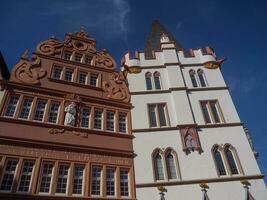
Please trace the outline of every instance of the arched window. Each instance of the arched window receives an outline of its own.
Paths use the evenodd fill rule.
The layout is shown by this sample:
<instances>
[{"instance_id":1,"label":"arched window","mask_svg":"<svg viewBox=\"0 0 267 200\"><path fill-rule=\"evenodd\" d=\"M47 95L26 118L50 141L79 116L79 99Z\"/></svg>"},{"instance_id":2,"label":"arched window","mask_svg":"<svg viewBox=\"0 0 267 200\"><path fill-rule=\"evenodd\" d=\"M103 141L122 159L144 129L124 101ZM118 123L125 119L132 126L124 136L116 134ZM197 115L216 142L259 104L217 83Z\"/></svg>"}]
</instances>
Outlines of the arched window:
<instances>
[{"instance_id":1,"label":"arched window","mask_svg":"<svg viewBox=\"0 0 267 200\"><path fill-rule=\"evenodd\" d=\"M168 179L177 179L176 169L174 157L170 151L168 152L167 153L165 158L167 170Z\"/></svg>"},{"instance_id":2,"label":"arched window","mask_svg":"<svg viewBox=\"0 0 267 200\"><path fill-rule=\"evenodd\" d=\"M146 82L146 86L147 90L152 90L152 79L151 81L152 77L152 74L149 72L148 71L145 75Z\"/></svg>"},{"instance_id":3,"label":"arched window","mask_svg":"<svg viewBox=\"0 0 267 200\"><path fill-rule=\"evenodd\" d=\"M185 138L185 143L186 147L190 149L190 150L194 150L196 146L195 140L194 140L190 134L188 134Z\"/></svg>"},{"instance_id":4,"label":"arched window","mask_svg":"<svg viewBox=\"0 0 267 200\"><path fill-rule=\"evenodd\" d=\"M191 80L193 87L198 87L198 86L195 75L196 75L195 71L191 69L189 72Z\"/></svg>"},{"instance_id":5,"label":"arched window","mask_svg":"<svg viewBox=\"0 0 267 200\"><path fill-rule=\"evenodd\" d=\"M207 86L204 75L204 71L202 69L198 69L197 73L199 78L200 83L202 87L206 87Z\"/></svg>"},{"instance_id":6,"label":"arched window","mask_svg":"<svg viewBox=\"0 0 267 200\"><path fill-rule=\"evenodd\" d=\"M154 165L155 175L155 179L158 180L164 180L164 171L163 167L162 156L158 153L160 152L157 152L153 159Z\"/></svg>"},{"instance_id":7,"label":"arched window","mask_svg":"<svg viewBox=\"0 0 267 200\"><path fill-rule=\"evenodd\" d=\"M160 73L156 71L154 74L154 77L155 89L161 89L160 77Z\"/></svg>"},{"instance_id":8,"label":"arched window","mask_svg":"<svg viewBox=\"0 0 267 200\"><path fill-rule=\"evenodd\" d=\"M219 175L226 175L226 172L224 164L221 153L218 148L219 147L215 147L213 151L215 163L218 171Z\"/></svg>"},{"instance_id":9,"label":"arched window","mask_svg":"<svg viewBox=\"0 0 267 200\"><path fill-rule=\"evenodd\" d=\"M227 146L226 145L225 152L226 158L230 168L231 174L238 174L238 171L236 163L232 152L229 148L231 147Z\"/></svg>"}]
</instances>

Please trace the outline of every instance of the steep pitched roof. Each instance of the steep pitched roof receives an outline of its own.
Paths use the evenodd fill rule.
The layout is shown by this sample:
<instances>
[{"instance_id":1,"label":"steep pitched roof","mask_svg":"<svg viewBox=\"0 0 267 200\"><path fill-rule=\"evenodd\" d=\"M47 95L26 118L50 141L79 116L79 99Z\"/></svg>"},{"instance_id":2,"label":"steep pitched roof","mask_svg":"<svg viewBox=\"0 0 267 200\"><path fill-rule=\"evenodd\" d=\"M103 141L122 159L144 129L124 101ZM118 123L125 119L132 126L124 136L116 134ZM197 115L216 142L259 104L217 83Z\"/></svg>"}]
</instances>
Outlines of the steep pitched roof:
<instances>
[{"instance_id":1,"label":"steep pitched roof","mask_svg":"<svg viewBox=\"0 0 267 200\"><path fill-rule=\"evenodd\" d=\"M176 40L171 33L170 33L162 26L158 20L154 20L151 25L151 27L149 33L148 33L144 48L144 52L147 58L151 58L152 56L152 50L156 51L160 51L160 39L163 33L168 35L167 36L169 37L170 41L172 41L174 42L176 47L178 50L182 50L183 48L181 44L176 41Z\"/></svg>"}]
</instances>

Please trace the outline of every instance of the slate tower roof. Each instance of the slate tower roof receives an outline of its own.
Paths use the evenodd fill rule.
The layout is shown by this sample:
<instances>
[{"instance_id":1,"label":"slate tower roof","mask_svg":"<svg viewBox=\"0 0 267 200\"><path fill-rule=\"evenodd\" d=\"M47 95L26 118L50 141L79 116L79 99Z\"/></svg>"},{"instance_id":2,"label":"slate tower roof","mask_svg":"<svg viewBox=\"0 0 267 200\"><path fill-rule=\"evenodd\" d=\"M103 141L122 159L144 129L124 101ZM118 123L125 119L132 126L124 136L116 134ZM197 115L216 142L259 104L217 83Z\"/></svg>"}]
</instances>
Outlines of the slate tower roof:
<instances>
[{"instance_id":1,"label":"slate tower roof","mask_svg":"<svg viewBox=\"0 0 267 200\"><path fill-rule=\"evenodd\" d=\"M146 56L146 58L152 58L152 50L156 51L160 51L160 39L163 33L167 34L170 40L171 41L175 42L175 45L178 50L182 50L183 49L182 45L178 42L176 40L171 33L168 32L163 25L162 26L158 20L154 20L151 25L150 31L149 32L147 36L144 48L144 52Z\"/></svg>"}]
</instances>

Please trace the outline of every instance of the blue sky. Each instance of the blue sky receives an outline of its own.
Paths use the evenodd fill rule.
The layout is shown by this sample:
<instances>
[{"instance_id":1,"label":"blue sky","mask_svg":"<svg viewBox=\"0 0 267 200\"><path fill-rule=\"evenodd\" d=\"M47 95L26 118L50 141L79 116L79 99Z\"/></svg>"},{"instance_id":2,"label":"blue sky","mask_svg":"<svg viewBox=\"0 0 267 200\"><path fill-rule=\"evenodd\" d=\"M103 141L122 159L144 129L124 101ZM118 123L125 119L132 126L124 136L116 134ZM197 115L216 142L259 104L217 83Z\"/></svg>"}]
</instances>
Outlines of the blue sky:
<instances>
[{"instance_id":1,"label":"blue sky","mask_svg":"<svg viewBox=\"0 0 267 200\"><path fill-rule=\"evenodd\" d=\"M74 1L62 0L44 0L40 1L26 0L22 1L12 0L2 0L0 8L0 48L10 69L16 63L26 48L33 52L37 44L53 35L62 40L66 32L74 32L79 30L80 26L84 26L92 37L97 40L98 49L105 48L112 54L118 63L125 52L143 49L145 38L153 19L158 19L176 38L185 48L195 48L209 45L214 48L218 57L226 57L227 61L223 64L222 69L225 79L230 88L233 99L241 119L249 129L256 149L261 154L258 160L262 173L267 174L267 105L267 83L266 79L267 69L267 2L258 0L233 1L221 0L203 0L199 1L189 0L159 0L148 1L142 0L78 0Z\"/></svg>"}]
</instances>

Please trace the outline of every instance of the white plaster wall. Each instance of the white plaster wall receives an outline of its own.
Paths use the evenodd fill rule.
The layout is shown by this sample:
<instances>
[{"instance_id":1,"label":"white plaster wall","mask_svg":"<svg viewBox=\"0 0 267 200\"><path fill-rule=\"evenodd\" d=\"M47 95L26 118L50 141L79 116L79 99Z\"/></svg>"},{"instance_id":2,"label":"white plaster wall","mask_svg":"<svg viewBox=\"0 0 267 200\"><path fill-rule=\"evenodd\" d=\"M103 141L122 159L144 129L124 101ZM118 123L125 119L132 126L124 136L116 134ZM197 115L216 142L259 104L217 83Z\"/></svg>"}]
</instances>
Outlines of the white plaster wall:
<instances>
[{"instance_id":1,"label":"white plaster wall","mask_svg":"<svg viewBox=\"0 0 267 200\"><path fill-rule=\"evenodd\" d=\"M190 77L189 72L191 69L195 70L196 74L198 69L202 69L204 72L207 84L207 87L225 87L226 85L221 72L219 68L215 69L208 69L202 66L196 66L192 67L186 67L182 68L182 71L185 79L186 85L189 88L193 88L193 86Z\"/></svg>"},{"instance_id":2,"label":"white plaster wall","mask_svg":"<svg viewBox=\"0 0 267 200\"><path fill-rule=\"evenodd\" d=\"M228 90L216 90L214 91L193 91L189 93L189 96L192 107L196 121L196 123L200 125L205 124L202 112L199 101L202 100L215 100L217 99L221 108L226 123L233 123L240 122L240 120L237 112L234 105L231 97Z\"/></svg>"},{"instance_id":3,"label":"white plaster wall","mask_svg":"<svg viewBox=\"0 0 267 200\"><path fill-rule=\"evenodd\" d=\"M207 192L209 199L224 200L245 200L245 191L242 185L239 181L234 181L232 182L209 183L209 188ZM187 200L201 200L201 189L198 184L189 185L169 186L166 187L167 191L165 195L166 200L180 199ZM250 180L251 185L250 192L256 200L266 200L267 196L266 189L262 180ZM137 188L137 200L159 199L159 191L154 187L152 188Z\"/></svg>"},{"instance_id":4,"label":"white plaster wall","mask_svg":"<svg viewBox=\"0 0 267 200\"><path fill-rule=\"evenodd\" d=\"M210 55L202 55L202 54L200 49L196 50L194 50L194 55L196 56L192 57L184 57L184 55L182 51L178 51L178 56L179 60L181 63L182 64L195 64L204 63L210 61L214 61L216 60L214 56Z\"/></svg>"},{"instance_id":5,"label":"white plaster wall","mask_svg":"<svg viewBox=\"0 0 267 200\"><path fill-rule=\"evenodd\" d=\"M193 152L187 155L183 151L179 130L150 132L136 133L134 134L135 138L133 142L134 150L137 155L135 159L135 163L136 183L149 183L154 182L153 177L151 154L154 149L171 147L177 152L181 175L183 180L201 179L210 178L216 178L218 177L212 155L211 150L214 144L224 144L229 143L235 147L238 155L245 175L256 175L261 174L244 132L242 126L237 126L235 127L207 128L199 131L199 137L203 151L200 155L198 152Z\"/></svg>"}]
</instances>

